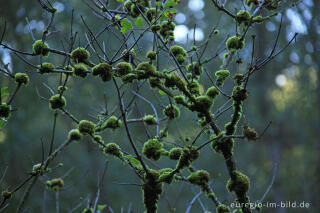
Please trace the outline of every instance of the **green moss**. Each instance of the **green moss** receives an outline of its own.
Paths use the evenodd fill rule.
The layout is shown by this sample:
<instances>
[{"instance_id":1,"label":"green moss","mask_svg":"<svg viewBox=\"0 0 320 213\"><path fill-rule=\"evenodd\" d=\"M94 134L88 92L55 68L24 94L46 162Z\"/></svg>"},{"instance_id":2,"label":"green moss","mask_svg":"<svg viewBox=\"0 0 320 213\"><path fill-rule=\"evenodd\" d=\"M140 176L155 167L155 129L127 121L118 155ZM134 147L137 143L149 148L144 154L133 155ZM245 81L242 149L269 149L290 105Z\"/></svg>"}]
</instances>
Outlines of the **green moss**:
<instances>
[{"instance_id":1,"label":"green moss","mask_svg":"<svg viewBox=\"0 0 320 213\"><path fill-rule=\"evenodd\" d=\"M112 66L109 64L105 63L101 63L97 65L92 68L92 74L95 76L100 76L101 78L104 82L109 81L112 79Z\"/></svg>"},{"instance_id":2,"label":"green moss","mask_svg":"<svg viewBox=\"0 0 320 213\"><path fill-rule=\"evenodd\" d=\"M104 151L107 155L108 154L112 155L121 159L123 154L120 149L120 148L117 144L113 143L108 143L105 148Z\"/></svg>"},{"instance_id":3,"label":"green moss","mask_svg":"<svg viewBox=\"0 0 320 213\"><path fill-rule=\"evenodd\" d=\"M173 169L167 168L165 169L160 170L160 174L159 179L160 182L164 182L168 184L171 184L174 178L174 174L173 171L172 173ZM163 170L165 171L162 171Z\"/></svg>"},{"instance_id":4,"label":"green moss","mask_svg":"<svg viewBox=\"0 0 320 213\"><path fill-rule=\"evenodd\" d=\"M48 44L42 41L42 40L38 40L34 42L32 47L33 51L34 54L37 55L42 55L46 57L48 57L50 53Z\"/></svg>"},{"instance_id":5,"label":"green moss","mask_svg":"<svg viewBox=\"0 0 320 213\"><path fill-rule=\"evenodd\" d=\"M200 94L200 85L198 81L194 80L190 82L187 86L188 89L190 93L198 95Z\"/></svg>"},{"instance_id":6,"label":"green moss","mask_svg":"<svg viewBox=\"0 0 320 213\"><path fill-rule=\"evenodd\" d=\"M169 155L168 155L171 160L179 160L179 159L183 152L183 149L179 147L174 147L176 148L172 148L169 152Z\"/></svg>"},{"instance_id":7,"label":"green moss","mask_svg":"<svg viewBox=\"0 0 320 213\"><path fill-rule=\"evenodd\" d=\"M220 204L216 209L216 212L219 213L230 213L231 212L229 207L228 206L224 204Z\"/></svg>"},{"instance_id":8,"label":"green moss","mask_svg":"<svg viewBox=\"0 0 320 213\"><path fill-rule=\"evenodd\" d=\"M153 115L146 115L143 117L143 121L148 125L156 125L157 124L157 120L155 116Z\"/></svg>"},{"instance_id":9,"label":"green moss","mask_svg":"<svg viewBox=\"0 0 320 213\"><path fill-rule=\"evenodd\" d=\"M232 212L235 213L243 213L242 209L236 209ZM259 211L259 210L258 209L258 211Z\"/></svg>"},{"instance_id":10,"label":"green moss","mask_svg":"<svg viewBox=\"0 0 320 213\"><path fill-rule=\"evenodd\" d=\"M115 116L110 116L112 117L109 117L103 125L103 129L105 128L109 128L113 129L120 128L122 125L122 121Z\"/></svg>"},{"instance_id":11,"label":"green moss","mask_svg":"<svg viewBox=\"0 0 320 213\"><path fill-rule=\"evenodd\" d=\"M4 118L6 119L10 117L11 111L11 106L6 104L7 103L4 103L0 104L0 118Z\"/></svg>"},{"instance_id":12,"label":"green moss","mask_svg":"<svg viewBox=\"0 0 320 213\"><path fill-rule=\"evenodd\" d=\"M226 80L229 76L230 74L229 70L219 70L215 72L215 76L217 77L217 84L218 86L222 86Z\"/></svg>"},{"instance_id":13,"label":"green moss","mask_svg":"<svg viewBox=\"0 0 320 213\"><path fill-rule=\"evenodd\" d=\"M55 178L57 179L48 180L46 183L47 188L54 191L58 191L62 189L64 187L64 183L63 179L59 178Z\"/></svg>"},{"instance_id":14,"label":"green moss","mask_svg":"<svg viewBox=\"0 0 320 213\"><path fill-rule=\"evenodd\" d=\"M171 46L170 49L170 50L174 56L175 56L177 60L180 64L186 61L187 60L186 55L187 57L187 54L184 48L178 45L173 45L175 46Z\"/></svg>"},{"instance_id":15,"label":"green moss","mask_svg":"<svg viewBox=\"0 0 320 213\"><path fill-rule=\"evenodd\" d=\"M154 51L148 51L146 55L146 57L150 59L151 60L156 60L157 56L157 53Z\"/></svg>"},{"instance_id":16,"label":"green moss","mask_svg":"<svg viewBox=\"0 0 320 213\"><path fill-rule=\"evenodd\" d=\"M199 170L195 172L192 172L187 178L189 182L195 185L203 186L207 185L210 179L210 176L208 172L204 170Z\"/></svg>"},{"instance_id":17,"label":"green moss","mask_svg":"<svg viewBox=\"0 0 320 213\"><path fill-rule=\"evenodd\" d=\"M15 82L19 84L23 84L27 85L29 81L29 76L25 73L16 73L14 76L14 78Z\"/></svg>"},{"instance_id":18,"label":"green moss","mask_svg":"<svg viewBox=\"0 0 320 213\"><path fill-rule=\"evenodd\" d=\"M246 0L245 4L246 3L249 7L251 4L258 5L260 3L259 0Z\"/></svg>"},{"instance_id":19,"label":"green moss","mask_svg":"<svg viewBox=\"0 0 320 213\"><path fill-rule=\"evenodd\" d=\"M127 74L132 72L132 65L126 62L121 62L116 65L117 71L116 69L116 74L120 77Z\"/></svg>"},{"instance_id":20,"label":"green moss","mask_svg":"<svg viewBox=\"0 0 320 213\"><path fill-rule=\"evenodd\" d=\"M129 73L127 74L122 76L121 79L123 82L124 83L132 83L136 78L137 80L137 75L133 73Z\"/></svg>"},{"instance_id":21,"label":"green moss","mask_svg":"<svg viewBox=\"0 0 320 213\"><path fill-rule=\"evenodd\" d=\"M251 17L250 12L245 10L242 10L238 11L238 12L236 16L238 22L240 23L244 23L246 24L250 21Z\"/></svg>"},{"instance_id":22,"label":"green moss","mask_svg":"<svg viewBox=\"0 0 320 213\"><path fill-rule=\"evenodd\" d=\"M135 60L136 56L136 54L134 48L132 48L128 53L126 48L122 53L123 55L124 53L123 59L124 61L129 62L130 62L131 59L131 62Z\"/></svg>"},{"instance_id":23,"label":"green moss","mask_svg":"<svg viewBox=\"0 0 320 213\"><path fill-rule=\"evenodd\" d=\"M78 63L80 64L75 64L74 67L73 74L76 76L84 78L87 77L88 73L88 70L86 65L82 63Z\"/></svg>"},{"instance_id":24,"label":"green moss","mask_svg":"<svg viewBox=\"0 0 320 213\"><path fill-rule=\"evenodd\" d=\"M139 8L135 5L133 3L130 8L130 14L132 18L137 18L140 14ZM140 9L142 9L141 6Z\"/></svg>"},{"instance_id":25,"label":"green moss","mask_svg":"<svg viewBox=\"0 0 320 213\"><path fill-rule=\"evenodd\" d=\"M191 50L192 48L192 51L196 52L198 50L197 46L192 46Z\"/></svg>"},{"instance_id":26,"label":"green moss","mask_svg":"<svg viewBox=\"0 0 320 213\"><path fill-rule=\"evenodd\" d=\"M229 179L227 184L227 188L230 192L234 192L238 195L244 195L249 191L250 185L250 179L245 175L239 171L235 170L232 175L233 176L232 180L231 178Z\"/></svg>"},{"instance_id":27,"label":"green moss","mask_svg":"<svg viewBox=\"0 0 320 213\"><path fill-rule=\"evenodd\" d=\"M177 164L176 170L180 171L181 170L187 167L189 167L192 162L196 160L200 156L200 152L195 148L197 147L191 146L186 146L183 150L182 155L181 155Z\"/></svg>"},{"instance_id":28,"label":"green moss","mask_svg":"<svg viewBox=\"0 0 320 213\"><path fill-rule=\"evenodd\" d=\"M147 158L152 159L156 161L160 159L162 153L162 149L163 145L159 140L155 139L151 139L144 143L144 144L142 152Z\"/></svg>"},{"instance_id":29,"label":"green moss","mask_svg":"<svg viewBox=\"0 0 320 213\"><path fill-rule=\"evenodd\" d=\"M146 18L151 22L153 19L154 17L155 19L156 12L156 8L149 8L151 9L147 9L145 13ZM159 14L159 11L158 12Z\"/></svg>"},{"instance_id":30,"label":"green moss","mask_svg":"<svg viewBox=\"0 0 320 213\"><path fill-rule=\"evenodd\" d=\"M163 111L164 115L165 115L171 120L177 118L179 118L180 114L180 111L178 107L174 105L167 105Z\"/></svg>"},{"instance_id":31,"label":"green moss","mask_svg":"<svg viewBox=\"0 0 320 213\"><path fill-rule=\"evenodd\" d=\"M256 131L254 131L256 130L252 128L247 126L244 126L242 131L242 135L249 140L257 140L258 135Z\"/></svg>"},{"instance_id":32,"label":"green moss","mask_svg":"<svg viewBox=\"0 0 320 213\"><path fill-rule=\"evenodd\" d=\"M152 32L156 32L160 30L161 28L162 27L158 24L151 26L151 28L150 28Z\"/></svg>"},{"instance_id":33,"label":"green moss","mask_svg":"<svg viewBox=\"0 0 320 213\"><path fill-rule=\"evenodd\" d=\"M130 12L131 6L133 5L132 1L129 0L125 2L123 8L124 11L126 11Z\"/></svg>"},{"instance_id":34,"label":"green moss","mask_svg":"<svg viewBox=\"0 0 320 213\"><path fill-rule=\"evenodd\" d=\"M156 67L148 62L142 62L138 64L136 68L136 70L143 71L147 74L149 73L153 73L156 72Z\"/></svg>"},{"instance_id":35,"label":"green moss","mask_svg":"<svg viewBox=\"0 0 320 213\"><path fill-rule=\"evenodd\" d=\"M221 139L217 139L213 141L212 141L211 145L213 150L218 153L223 154L227 156L231 155L233 151L234 141L232 138L219 138ZM223 132L219 134L224 134L224 132ZM213 135L213 138L217 136Z\"/></svg>"},{"instance_id":36,"label":"green moss","mask_svg":"<svg viewBox=\"0 0 320 213\"><path fill-rule=\"evenodd\" d=\"M68 90L68 87L66 86L59 86L58 89L59 93L61 93Z\"/></svg>"},{"instance_id":37,"label":"green moss","mask_svg":"<svg viewBox=\"0 0 320 213\"><path fill-rule=\"evenodd\" d=\"M245 42L244 44L244 39L239 38L241 37L234 36L229 38L228 38L226 42L226 46L228 50L239 50L243 48L244 48Z\"/></svg>"},{"instance_id":38,"label":"green moss","mask_svg":"<svg viewBox=\"0 0 320 213\"><path fill-rule=\"evenodd\" d=\"M95 124L93 122L86 120L81 120L78 125L78 128L81 133L84 134L94 135L95 129Z\"/></svg>"},{"instance_id":39,"label":"green moss","mask_svg":"<svg viewBox=\"0 0 320 213\"><path fill-rule=\"evenodd\" d=\"M148 0L139 0L137 1L141 6L146 7L150 7L150 1Z\"/></svg>"},{"instance_id":40,"label":"green moss","mask_svg":"<svg viewBox=\"0 0 320 213\"><path fill-rule=\"evenodd\" d=\"M4 200L10 199L12 196L12 192L8 191L9 190L4 190L4 192L3 190L1 194Z\"/></svg>"},{"instance_id":41,"label":"green moss","mask_svg":"<svg viewBox=\"0 0 320 213\"><path fill-rule=\"evenodd\" d=\"M236 74L233 78L235 82L237 85L241 85L242 82L244 78L243 74Z\"/></svg>"},{"instance_id":42,"label":"green moss","mask_svg":"<svg viewBox=\"0 0 320 213\"><path fill-rule=\"evenodd\" d=\"M237 87L234 87L232 95L233 100L236 102L240 103L245 100L247 99L248 95L247 90L239 86L235 86Z\"/></svg>"},{"instance_id":43,"label":"green moss","mask_svg":"<svg viewBox=\"0 0 320 213\"><path fill-rule=\"evenodd\" d=\"M82 139L82 135L78 129L73 129L69 131L68 136L68 140L71 141L78 141Z\"/></svg>"},{"instance_id":44,"label":"green moss","mask_svg":"<svg viewBox=\"0 0 320 213\"><path fill-rule=\"evenodd\" d=\"M206 96L207 96L213 100L219 95L220 91L214 86L213 86L209 88L208 88L206 92Z\"/></svg>"},{"instance_id":45,"label":"green moss","mask_svg":"<svg viewBox=\"0 0 320 213\"><path fill-rule=\"evenodd\" d=\"M201 65L197 62L194 62L188 65L187 66L187 71L193 74L194 75L198 76L199 74L200 76L203 71L203 66Z\"/></svg>"},{"instance_id":46,"label":"green moss","mask_svg":"<svg viewBox=\"0 0 320 213\"><path fill-rule=\"evenodd\" d=\"M90 54L85 48L79 47L78 48L72 51L71 54L71 59L76 63L86 63L88 60L90 56Z\"/></svg>"},{"instance_id":47,"label":"green moss","mask_svg":"<svg viewBox=\"0 0 320 213\"><path fill-rule=\"evenodd\" d=\"M255 23L262 23L264 20L262 16L260 14L259 16L255 16L252 21Z\"/></svg>"},{"instance_id":48,"label":"green moss","mask_svg":"<svg viewBox=\"0 0 320 213\"><path fill-rule=\"evenodd\" d=\"M165 128L164 130L160 130L159 135L160 138L164 138L168 137L168 132Z\"/></svg>"},{"instance_id":49,"label":"green moss","mask_svg":"<svg viewBox=\"0 0 320 213\"><path fill-rule=\"evenodd\" d=\"M37 66L40 74L48 73L53 72L55 68L53 64L52 63L44 62L46 63L42 63L42 64Z\"/></svg>"},{"instance_id":50,"label":"green moss","mask_svg":"<svg viewBox=\"0 0 320 213\"><path fill-rule=\"evenodd\" d=\"M143 192L143 201L146 209L146 213L156 213L158 208L157 204L161 194L163 191L163 184L159 179L160 173L157 171L153 170L149 170L149 171L145 176L145 183L144 183L142 188Z\"/></svg>"},{"instance_id":51,"label":"green moss","mask_svg":"<svg viewBox=\"0 0 320 213\"><path fill-rule=\"evenodd\" d=\"M213 103L213 101L210 97L206 96L198 96L195 101L195 103L193 103L190 105L190 109L193 111L202 112L208 112L210 109Z\"/></svg>"},{"instance_id":52,"label":"green moss","mask_svg":"<svg viewBox=\"0 0 320 213\"><path fill-rule=\"evenodd\" d=\"M175 28L175 24L171 21L163 21L161 24L160 34L165 38L168 38L166 37L170 36L170 33L172 36L171 32L173 32Z\"/></svg>"},{"instance_id":53,"label":"green moss","mask_svg":"<svg viewBox=\"0 0 320 213\"><path fill-rule=\"evenodd\" d=\"M49 100L49 107L53 110L60 109L66 106L66 100L62 95L58 94L51 96L51 98Z\"/></svg>"},{"instance_id":54,"label":"green moss","mask_svg":"<svg viewBox=\"0 0 320 213\"><path fill-rule=\"evenodd\" d=\"M214 29L214 34L217 35L221 32L217 29L215 31Z\"/></svg>"},{"instance_id":55,"label":"green moss","mask_svg":"<svg viewBox=\"0 0 320 213\"><path fill-rule=\"evenodd\" d=\"M176 103L177 104L181 104L185 103L185 96L181 95L179 96L174 96L174 100Z\"/></svg>"},{"instance_id":56,"label":"green moss","mask_svg":"<svg viewBox=\"0 0 320 213\"><path fill-rule=\"evenodd\" d=\"M155 88L159 85L161 85L161 80L158 78L154 77L150 77L148 80L150 87Z\"/></svg>"}]
</instances>

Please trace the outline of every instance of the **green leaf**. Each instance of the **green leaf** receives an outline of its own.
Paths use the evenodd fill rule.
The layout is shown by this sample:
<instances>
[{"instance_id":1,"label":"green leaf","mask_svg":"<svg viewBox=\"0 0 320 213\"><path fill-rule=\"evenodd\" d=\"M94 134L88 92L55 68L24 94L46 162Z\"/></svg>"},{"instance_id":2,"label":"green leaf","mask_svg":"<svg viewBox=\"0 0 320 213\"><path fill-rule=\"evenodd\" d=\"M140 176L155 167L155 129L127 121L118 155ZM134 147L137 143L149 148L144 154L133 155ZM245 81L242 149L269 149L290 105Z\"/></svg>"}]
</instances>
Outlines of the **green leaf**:
<instances>
[{"instance_id":1,"label":"green leaf","mask_svg":"<svg viewBox=\"0 0 320 213\"><path fill-rule=\"evenodd\" d=\"M175 0L170 0L165 3L165 8L172 7L176 5L177 5L177 4Z\"/></svg>"},{"instance_id":2,"label":"green leaf","mask_svg":"<svg viewBox=\"0 0 320 213\"><path fill-rule=\"evenodd\" d=\"M166 94L163 90L159 90L159 94L163 96L167 95Z\"/></svg>"},{"instance_id":3,"label":"green leaf","mask_svg":"<svg viewBox=\"0 0 320 213\"><path fill-rule=\"evenodd\" d=\"M6 122L5 120L1 119L0 120L0 130L3 128Z\"/></svg>"},{"instance_id":4,"label":"green leaf","mask_svg":"<svg viewBox=\"0 0 320 213\"><path fill-rule=\"evenodd\" d=\"M136 20L135 24L137 25L135 26L142 27L143 27L144 23L144 21L142 17L138 17Z\"/></svg>"},{"instance_id":5,"label":"green leaf","mask_svg":"<svg viewBox=\"0 0 320 213\"><path fill-rule=\"evenodd\" d=\"M125 34L132 29L132 25L131 21L126 18L125 18L121 20L120 23L122 28L121 29L121 33L124 34Z\"/></svg>"},{"instance_id":6,"label":"green leaf","mask_svg":"<svg viewBox=\"0 0 320 213\"><path fill-rule=\"evenodd\" d=\"M130 155L125 155L124 158L129 159L131 163L135 166L139 168L141 167L141 165L140 161L137 160L137 159Z\"/></svg>"},{"instance_id":7,"label":"green leaf","mask_svg":"<svg viewBox=\"0 0 320 213\"><path fill-rule=\"evenodd\" d=\"M1 89L1 98L2 100L8 96L9 96L9 93L5 91L9 88L8 87L4 87L2 88Z\"/></svg>"},{"instance_id":8,"label":"green leaf","mask_svg":"<svg viewBox=\"0 0 320 213\"><path fill-rule=\"evenodd\" d=\"M170 10L164 12L164 15L169 18L172 18L174 14L175 15L177 12L177 10L173 8L168 9Z\"/></svg>"},{"instance_id":9,"label":"green leaf","mask_svg":"<svg viewBox=\"0 0 320 213\"><path fill-rule=\"evenodd\" d=\"M98 205L97 209L100 211L101 211L107 207L106 203L105 205Z\"/></svg>"}]
</instances>

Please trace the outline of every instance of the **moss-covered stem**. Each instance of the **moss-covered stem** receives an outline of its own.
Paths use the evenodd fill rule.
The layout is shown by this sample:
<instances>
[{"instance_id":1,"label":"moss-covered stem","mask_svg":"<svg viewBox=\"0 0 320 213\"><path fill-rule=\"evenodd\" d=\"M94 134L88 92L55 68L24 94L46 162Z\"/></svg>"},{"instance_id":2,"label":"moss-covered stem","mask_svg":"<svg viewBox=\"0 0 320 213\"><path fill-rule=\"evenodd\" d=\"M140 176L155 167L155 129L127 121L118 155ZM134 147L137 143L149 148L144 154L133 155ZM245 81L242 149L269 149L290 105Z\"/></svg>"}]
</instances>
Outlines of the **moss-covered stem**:
<instances>
[{"instance_id":1,"label":"moss-covered stem","mask_svg":"<svg viewBox=\"0 0 320 213\"><path fill-rule=\"evenodd\" d=\"M21 83L19 83L16 88L14 92L10 98L7 103L7 105L10 105L17 93L21 87Z\"/></svg>"}]
</instances>

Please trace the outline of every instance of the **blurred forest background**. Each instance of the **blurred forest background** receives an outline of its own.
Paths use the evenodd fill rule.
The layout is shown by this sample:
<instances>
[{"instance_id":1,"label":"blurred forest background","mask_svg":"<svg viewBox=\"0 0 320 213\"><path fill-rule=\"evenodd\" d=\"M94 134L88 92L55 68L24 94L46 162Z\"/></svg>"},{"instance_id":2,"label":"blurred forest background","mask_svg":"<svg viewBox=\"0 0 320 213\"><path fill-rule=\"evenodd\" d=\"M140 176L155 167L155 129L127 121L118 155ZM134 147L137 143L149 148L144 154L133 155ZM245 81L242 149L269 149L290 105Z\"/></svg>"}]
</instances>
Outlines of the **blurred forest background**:
<instances>
[{"instance_id":1,"label":"blurred forest background","mask_svg":"<svg viewBox=\"0 0 320 213\"><path fill-rule=\"evenodd\" d=\"M319 212L320 181L320 86L319 82L320 56L320 2L316 0L303 0L294 5L291 0L278 11L282 14L260 25L256 25L249 35L257 34L256 52L258 56L264 57L271 51L282 15L283 27L280 37L280 47L284 46L292 37L295 32L300 33L295 42L285 51L263 69L256 73L249 82L249 97L244 106L244 115L239 126L249 124L261 132L271 120L272 124L262 139L254 143L238 140L235 145L235 156L239 168L251 178L250 196L253 201L261 199L275 175L275 181L264 202L297 201L311 202L311 209L263 209L262 212L290 213L301 212ZM57 88L59 78L55 75L38 75L35 70L5 49L0 49L0 56L5 63L9 63L14 72L27 72L31 78L29 86L20 92L14 102L16 109L9 121L0 131L0 174L8 167L3 186L16 186L24 180L33 165L41 161L41 141L45 143L47 152L52 130L53 111L48 108L48 103L38 97L36 90L44 97L50 97L50 92L42 83ZM140 183L131 170L111 157L106 157L98 151L88 137L81 141L82 145L74 144L67 148L55 161L56 165L62 161L63 167L55 169L54 175L47 174L47 178L64 177L66 186L60 193L60 205L63 213L81 203L86 206L88 198L95 199L98 180L108 159L109 163L99 203L110 205L115 212L127 211L130 205L133 212L142 212L143 206L141 193L136 186L121 185L117 183ZM30 31L31 29L36 39L41 39L42 32L49 19L48 15L39 5L37 1L1 0L0 15L0 26L7 20L7 32L3 41L20 50L31 52L33 40ZM73 114L80 119L93 119L104 108L104 94L106 94L109 112L118 104L115 91L111 83L101 83L90 77L87 81L69 81L70 92L65 93L68 100L67 109L72 109ZM181 3L175 19L177 26L175 32L176 42L190 49L192 42L187 42L187 36L192 39L193 29L196 23L195 41L202 43L214 25L218 22L220 14L210 1L198 0L188 0ZM48 44L57 49L63 49L62 44L69 34L72 9L75 9L74 28L79 34L77 42L86 45L85 30L79 15L83 15L90 27L95 33L105 26L104 21L95 16L82 0L61 0L53 1L58 10L53 27L58 32L48 38ZM233 195L226 191L227 171L222 157L215 154L209 148L202 151L202 156L194 165L213 173L214 181L212 186L223 201L232 201ZM167 189L161 199L159 212L172 212L174 207L177 212L185 212L188 203L200 189L185 183L179 183ZM34 187L25 212L55 212L55 193L46 190L44 177ZM170 125L177 130L169 132L168 142L176 138L182 138L175 143L184 144L183 137L194 137L201 129L196 127L196 119L187 112L182 111L182 118ZM223 16L218 27L221 33L213 39L208 48L208 57L213 54L217 46L227 35L235 33L230 18ZM75 127L66 116L60 115L58 119L55 144L60 144L65 140L68 131ZM127 141L123 128L113 131L108 130L102 135L106 142ZM152 48L152 37L147 36L139 42L140 49L136 49L136 53L143 55ZM143 128L138 125L131 128L140 148L147 137ZM103 37L108 52L115 51L119 44L109 33ZM6 211L13 212L24 191L20 190L12 199ZM9 79L0 74L0 87L8 86L11 94L15 87ZM158 96L158 105L169 100L150 90L142 90L145 97ZM207 71L216 71L221 63L223 55L207 65ZM151 108L141 100L136 100L141 112L152 113ZM238 52L245 62L249 55L249 48ZM214 205L200 195L201 202L210 210ZM190 212L202 212L200 202L196 202ZM247 66L247 62L233 69L244 73ZM61 57L53 57L54 63L61 64ZM37 58L27 58L34 64L40 64ZM225 89L231 92L231 84L226 83ZM121 142L122 146L129 150L127 142ZM205 80L203 84L206 89L210 82ZM111 5L119 5L116 1L110 0ZM139 113L136 109L132 115L138 117ZM167 167L169 162L159 162ZM227 5L232 8L232 0ZM162 63L170 63L169 58ZM230 114L225 114L224 118L229 118ZM205 141L207 136L199 139Z\"/></svg>"}]
</instances>

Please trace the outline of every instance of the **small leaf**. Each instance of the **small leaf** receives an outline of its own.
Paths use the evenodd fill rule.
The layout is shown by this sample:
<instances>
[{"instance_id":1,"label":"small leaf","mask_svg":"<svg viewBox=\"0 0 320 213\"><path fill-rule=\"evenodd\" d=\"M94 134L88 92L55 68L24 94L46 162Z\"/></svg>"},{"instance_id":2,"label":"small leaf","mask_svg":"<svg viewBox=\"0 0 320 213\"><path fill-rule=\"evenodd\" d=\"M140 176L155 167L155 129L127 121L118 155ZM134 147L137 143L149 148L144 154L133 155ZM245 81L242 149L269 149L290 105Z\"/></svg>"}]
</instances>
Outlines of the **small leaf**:
<instances>
[{"instance_id":1,"label":"small leaf","mask_svg":"<svg viewBox=\"0 0 320 213\"><path fill-rule=\"evenodd\" d=\"M121 29L121 33L124 34L125 34L132 29L132 25L131 21L126 18L125 18L121 20L120 23L122 28Z\"/></svg>"},{"instance_id":2,"label":"small leaf","mask_svg":"<svg viewBox=\"0 0 320 213\"><path fill-rule=\"evenodd\" d=\"M141 164L140 161L137 160L137 159L130 155L125 155L124 158L129 159L131 163L135 166L139 168L140 166L141 168Z\"/></svg>"},{"instance_id":3,"label":"small leaf","mask_svg":"<svg viewBox=\"0 0 320 213\"><path fill-rule=\"evenodd\" d=\"M137 25L135 26L142 27L143 27L144 23L144 21L142 17L138 17L136 20L135 24Z\"/></svg>"},{"instance_id":4,"label":"small leaf","mask_svg":"<svg viewBox=\"0 0 320 213\"><path fill-rule=\"evenodd\" d=\"M159 90L159 94L163 96L167 95L166 94L163 90Z\"/></svg>"},{"instance_id":5,"label":"small leaf","mask_svg":"<svg viewBox=\"0 0 320 213\"><path fill-rule=\"evenodd\" d=\"M175 0L170 0L165 3L165 8L172 7L176 5L177 5L177 4Z\"/></svg>"},{"instance_id":6,"label":"small leaf","mask_svg":"<svg viewBox=\"0 0 320 213\"><path fill-rule=\"evenodd\" d=\"M106 203L105 205L98 205L98 207L97 207L99 211L101 211L107 207Z\"/></svg>"}]
</instances>

